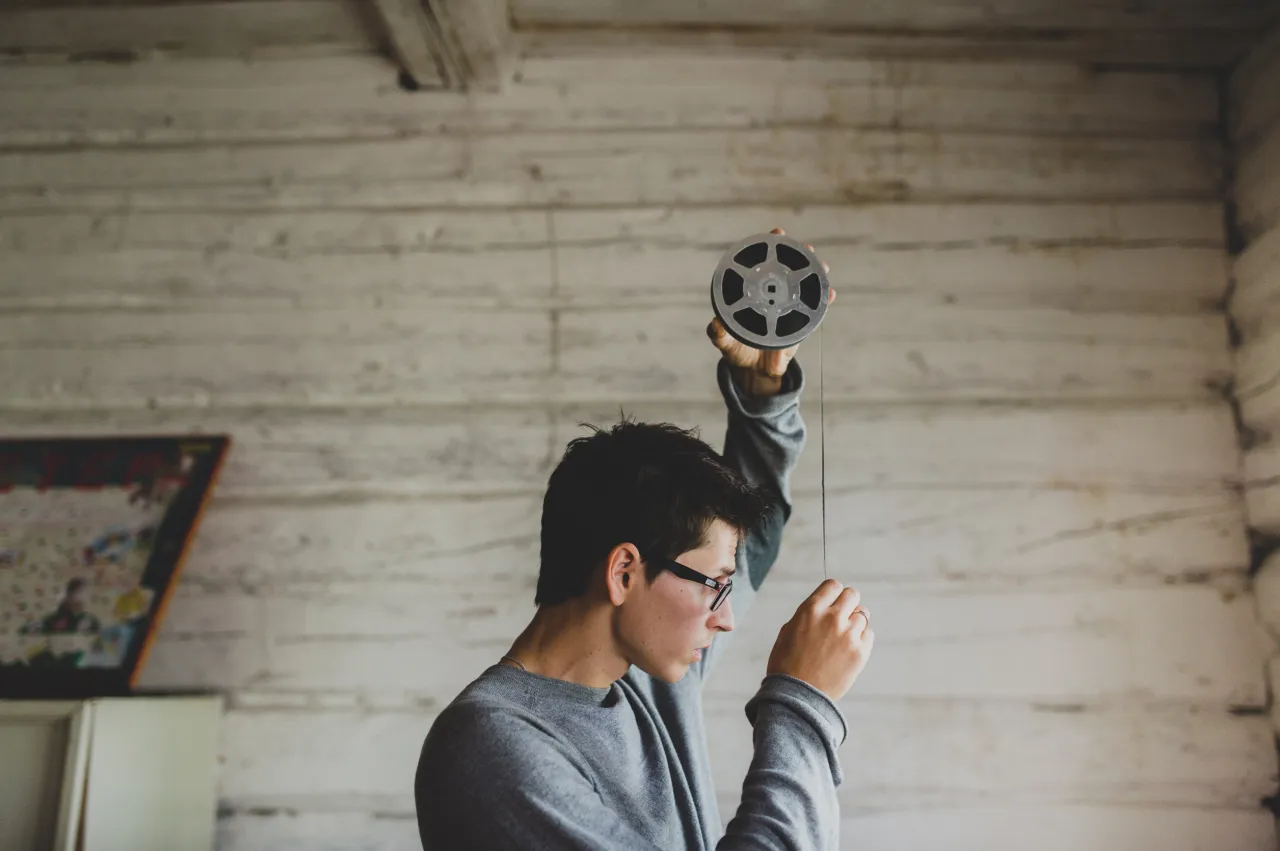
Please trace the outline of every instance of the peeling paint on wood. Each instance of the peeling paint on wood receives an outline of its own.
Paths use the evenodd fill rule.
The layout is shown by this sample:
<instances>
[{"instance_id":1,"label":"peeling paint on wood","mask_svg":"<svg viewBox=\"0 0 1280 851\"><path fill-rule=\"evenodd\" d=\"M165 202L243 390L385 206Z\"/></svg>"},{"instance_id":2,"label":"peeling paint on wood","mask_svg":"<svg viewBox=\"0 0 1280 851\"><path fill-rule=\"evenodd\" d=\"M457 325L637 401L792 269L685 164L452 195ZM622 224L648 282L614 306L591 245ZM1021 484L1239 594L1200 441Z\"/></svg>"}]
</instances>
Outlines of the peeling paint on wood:
<instances>
[{"instance_id":1,"label":"peeling paint on wood","mask_svg":"<svg viewBox=\"0 0 1280 851\"><path fill-rule=\"evenodd\" d=\"M800 204L908 200L1211 200L1218 192L1219 155L1212 146L1196 140L1075 139L1059 137L808 129L558 133L466 137L440 136L384 142L355 141L338 146L321 144L222 146L192 149L109 148L75 152L0 153L0 208L7 212L36 209L305 209L318 207L529 206L744 203Z\"/></svg>"},{"instance_id":2,"label":"peeling paint on wood","mask_svg":"<svg viewBox=\"0 0 1280 851\"><path fill-rule=\"evenodd\" d=\"M585 432L577 423L612 424L622 409L640 419L697 428L716 447L723 440L724 410L722 402L672 403L621 400L605 404L496 408L298 409L149 412L1 412L0 428L12 435L122 433L151 429L201 433L229 430L236 438L217 496L345 496L506 492L542 493L546 476L569 440ZM1101 498L1108 492L1216 493L1238 479L1238 458L1231 412L1221 404L1079 405L840 404L828 406L820 422L816 394L808 394L802 408L815 442L826 427L828 491L962 487L1085 491ZM797 488L815 492L820 482L819 453L805 452L793 478Z\"/></svg>"},{"instance_id":3,"label":"peeling paint on wood","mask_svg":"<svg viewBox=\"0 0 1280 851\"><path fill-rule=\"evenodd\" d=\"M1095 586L1103 582L1211 581L1215 570L1245 571L1250 553L1239 521L1239 498L1229 491L1178 494L1020 488L986 489L970 487L899 489L889 485L867 490L829 492L827 542L834 564L855 565L861 581L928 587L1035 584ZM184 586L211 591L310 588L320 596L331 582L435 582L472 574L498 581L528 580L537 570L541 498L535 490L527 494L462 500L456 497L340 503L299 501L213 503L183 573ZM808 578L819 561L822 532L817 492L800 491L775 575Z\"/></svg>"},{"instance_id":4,"label":"peeling paint on wood","mask_svg":"<svg viewBox=\"0 0 1280 851\"><path fill-rule=\"evenodd\" d=\"M860 582L856 565L834 566L832 575L858 586L877 613L877 667L859 678L861 696L970 697L1112 700L1145 698L1227 705L1263 705L1265 697L1262 677L1268 639L1254 622L1252 598L1224 599L1205 586L1038 591L1034 590L919 592ZM185 587L176 594L142 680L148 688L216 687L303 690L408 690L440 698L455 693L502 654L532 611L533 573L522 578L502 580L480 595L442 577L435 583L329 583L322 596L314 599L285 589L254 595L231 593L204 594ZM723 682L736 682L744 700L756 687L778 629L823 577L812 567L806 579L778 579L757 603L749 625L735 632ZM219 666L192 667L191 658L223 659ZM230 634L222 626L233 619L246 633ZM1192 620L1203 626L1197 633L1185 629Z\"/></svg>"},{"instance_id":5,"label":"peeling paint on wood","mask_svg":"<svg viewBox=\"0 0 1280 851\"><path fill-rule=\"evenodd\" d=\"M389 63L382 56L358 55L264 61L195 60L165 64L162 77L147 63L84 70L60 65L0 66L0 146L23 147L99 144L160 145L225 142L383 139L445 132L486 134L537 131L673 128L739 129L802 125L874 130L927 130L1185 138L1211 132L1217 121L1216 90L1207 76L1091 72L1063 63L882 62L824 58L767 59L756 53L720 58L692 50L655 61L651 51L640 49L595 57L525 58L518 83L494 93L403 92L394 84ZM97 96L103 86L113 89L109 101Z\"/></svg>"}]
</instances>

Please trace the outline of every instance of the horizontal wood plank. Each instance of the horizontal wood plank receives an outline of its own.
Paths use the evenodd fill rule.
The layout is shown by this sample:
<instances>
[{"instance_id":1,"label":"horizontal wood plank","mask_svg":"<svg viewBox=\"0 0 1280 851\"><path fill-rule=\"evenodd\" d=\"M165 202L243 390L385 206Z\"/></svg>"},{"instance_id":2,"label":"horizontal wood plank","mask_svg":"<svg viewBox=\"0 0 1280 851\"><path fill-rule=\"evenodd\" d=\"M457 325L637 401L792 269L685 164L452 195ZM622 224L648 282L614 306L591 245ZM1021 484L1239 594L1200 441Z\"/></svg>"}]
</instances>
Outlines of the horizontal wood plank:
<instances>
[{"instance_id":1,"label":"horizontal wood plank","mask_svg":"<svg viewBox=\"0 0 1280 851\"><path fill-rule=\"evenodd\" d=\"M672 301L702 294L694 281L707 281L725 250L748 236L777 226L813 244L832 271L832 283L841 295L866 294L881 301L907 295L960 304L1058 305L1083 309L1106 306L1153 312L1202 309L1221 298L1226 289L1226 267L1222 259L1220 213L1199 205L1052 206L1038 205L911 205L735 209L724 210L660 209L591 212L558 211L553 214L559 293L576 303L593 297L637 306L660 298Z\"/></svg>"},{"instance_id":2,"label":"horizontal wood plank","mask_svg":"<svg viewBox=\"0 0 1280 851\"><path fill-rule=\"evenodd\" d=\"M458 212L444 213L330 213L279 215L174 215L27 217L0 225L0 272L10 283L0 303L15 308L142 308L148 310L245 310L396 306L444 310L515 306L549 307L555 304L546 212Z\"/></svg>"},{"instance_id":3,"label":"horizontal wood plank","mask_svg":"<svg viewBox=\"0 0 1280 851\"><path fill-rule=\"evenodd\" d=\"M1229 307L1233 319L1240 328L1247 342L1265 335L1268 330L1280 323L1280 260L1280 226L1272 228L1251 241L1234 262L1234 274L1235 286L1232 292Z\"/></svg>"},{"instance_id":4,"label":"horizontal wood plank","mask_svg":"<svg viewBox=\"0 0 1280 851\"><path fill-rule=\"evenodd\" d=\"M796 27L982 31L1063 29L1068 30L1150 29L1247 30L1273 21L1271 11L1246 0L1182 0L1163 4L1158 10L1128 5L1119 0L1102 0L1073 4L1049 0L1002 0L979 7L948 3L943 0L920 0L899 5L849 5L821 0L797 0L782 7L767 0L709 0L695 4L672 0L654 0L641 6L630 5L624 0L512 0L512 14L517 24L596 24L614 27L679 25Z\"/></svg>"},{"instance_id":5,"label":"horizontal wood plank","mask_svg":"<svg viewBox=\"0 0 1280 851\"><path fill-rule=\"evenodd\" d=\"M168 433L230 433L235 441L218 493L243 496L463 493L518 488L540 493L569 439L588 433L578 423L607 426L618 421L619 409L642 421L671 422L698 430L714 447L722 444L725 416L723 403L629 403L625 401L592 407L467 409L265 410L119 412L0 412L0 427L9 435ZM797 488L818 489L821 470L819 446L825 428L827 489L948 486L1026 489L1104 489L1213 492L1236 481L1238 460L1234 422L1226 405L1174 405L1085 407L1031 406L830 405L822 412L810 391L802 408L811 434L794 477Z\"/></svg>"},{"instance_id":6,"label":"horizontal wood plank","mask_svg":"<svg viewBox=\"0 0 1280 851\"><path fill-rule=\"evenodd\" d=\"M1098 590L905 592L895 586L860 582L854 565L832 571L836 578L859 587L877 622L876 664L860 676L860 695L927 698L995 698L1085 702L1124 699L1184 700L1223 706L1259 706L1265 701L1264 664L1270 641L1254 622L1252 597L1227 595L1203 585ZM143 677L147 688L265 688L298 691L400 691L436 698L453 693L504 652L533 611L533 574L501 584L471 583L469 588L426 582L330 582L323 589L294 587L271 593L204 593L182 587L173 599ZM808 578L774 582L756 603L748 626L737 630L718 681L735 694L760 677L778 629L822 578L816 571Z\"/></svg>"},{"instance_id":7,"label":"horizontal wood plank","mask_svg":"<svg viewBox=\"0 0 1280 851\"><path fill-rule=\"evenodd\" d=\"M1220 314L1185 317L1079 313L1054 309L988 310L922 303L899 309L882 307L879 298L855 296L838 301L808 343L810 360L822 363L823 397L830 400L1009 399L1183 399L1214 398L1231 373L1226 324ZM704 307L565 313L560 318L558 359L565 397L584 400L629 398L694 399L706 396L706 375L687 370L707 344L701 334L690 334L690 328L704 328L709 318ZM643 347L655 354L638 361L634 353Z\"/></svg>"},{"instance_id":8,"label":"horizontal wood plank","mask_svg":"<svg viewBox=\"0 0 1280 851\"><path fill-rule=\"evenodd\" d=\"M339 404L365 401L389 404L428 400L463 403L503 398L533 401L543 398L552 366L552 316L544 312L493 312L317 309L306 312L198 313L160 315L84 312L46 314L39 324L18 313L0 318L0 373L12 387L11 403L24 399L34 408L131 403L136 405Z\"/></svg>"},{"instance_id":9,"label":"horizontal wood plank","mask_svg":"<svg viewBox=\"0 0 1280 851\"><path fill-rule=\"evenodd\" d=\"M929 586L962 584L966 587L1051 583L1074 587L1118 583L1199 581L1226 570L1238 576L1250 564L1238 496L1227 489L1197 493L1144 493L1119 490L1064 490L945 488L896 489L889 487L827 493L825 540L830 568L854 573L863 581ZM299 588L301 593L320 594L329 582L423 581L463 588L470 580L525 585L539 570L541 495L532 493L496 497L302 502L216 500L206 514L183 572L183 584L209 591ZM823 501L819 492L799 491L774 576L807 579L821 574L824 542Z\"/></svg>"},{"instance_id":10,"label":"horizontal wood plank","mask_svg":"<svg viewBox=\"0 0 1280 851\"><path fill-rule=\"evenodd\" d=\"M941 835L953 851L1015 851L1033 844L1040 851L1076 851L1083 845L1103 851L1120 851L1137 848L1157 848L1168 851L1272 851L1276 842L1275 816L1260 808L1222 809L1169 805L1123 806L1075 804L1011 806L998 802L962 807L932 807L852 814L849 808L842 809L841 848L854 851L870 848L892 848L898 851L934 851ZM288 851L302 847L316 851L421 851L421 842L412 812L347 813L333 810L307 811L248 808L226 811L217 822L218 848ZM722 804L722 818L727 821L733 810Z\"/></svg>"},{"instance_id":11,"label":"horizontal wood plank","mask_svg":"<svg viewBox=\"0 0 1280 851\"><path fill-rule=\"evenodd\" d=\"M545 488L553 450L557 458L565 445L552 446L554 423L550 408L459 408L319 409L129 411L101 413L0 412L0 430L9 436L132 434L228 434L234 439L215 493L219 496L357 498L366 493L423 495L485 493Z\"/></svg>"},{"instance_id":12,"label":"horizontal wood plank","mask_svg":"<svg viewBox=\"0 0 1280 851\"><path fill-rule=\"evenodd\" d=\"M0 372L10 389L7 402L12 407L179 406L290 404L456 404L481 402L612 401L620 399L705 400L714 389L710 370L689 371L688 365L713 352L703 333L712 312L705 306L571 310L556 316L544 310L399 308L387 304L359 309L330 308L146 313L83 311L0 315ZM1232 372L1225 320L1216 312L1185 316L1091 313L1054 309L986 309L927 302L886 307L878 297L854 294L836 304L817 333L815 359L827 365L822 394L827 401L1104 399L1133 400L1207 400L1217 398Z\"/></svg>"},{"instance_id":13,"label":"horizontal wood plank","mask_svg":"<svg viewBox=\"0 0 1280 851\"><path fill-rule=\"evenodd\" d=\"M778 203L788 204L915 200L1035 199L1107 201L1216 198L1220 156L1213 145L1199 141L1067 138L818 129L730 130L519 134L474 137L440 136L394 141L164 149L130 148L0 154L0 210L93 208L146 209L474 206Z\"/></svg>"},{"instance_id":14,"label":"horizontal wood plank","mask_svg":"<svg viewBox=\"0 0 1280 851\"><path fill-rule=\"evenodd\" d=\"M807 446L794 476L797 487L816 489L822 476L820 446L824 428L827 490L905 486L977 485L984 488L1030 486L1036 489L1129 487L1146 490L1216 487L1236 480L1238 459L1234 423L1224 405L1131 407L1107 405L1074 410L1065 407L937 406L827 406L823 412L810 390L802 412L809 429ZM623 406L627 413L643 421L671 422L699 429L706 440L720 441L724 429L723 405L693 406L632 403ZM556 415L557 447L586 432L577 423L609 424L618 420L619 405L569 407Z\"/></svg>"},{"instance_id":15,"label":"horizontal wood plank","mask_svg":"<svg viewBox=\"0 0 1280 851\"><path fill-rule=\"evenodd\" d=\"M1242 454L1242 473L1245 486L1246 514L1250 528L1263 533L1280 535L1280 438L1269 422L1260 426L1247 423L1252 428L1258 428L1263 437L1263 442Z\"/></svg>"},{"instance_id":16,"label":"horizontal wood plank","mask_svg":"<svg viewBox=\"0 0 1280 851\"><path fill-rule=\"evenodd\" d=\"M1134 806L1158 802L1172 805L1246 808L1253 805L1257 789L1265 791L1275 772L1275 755L1265 752L1271 733L1259 718L1237 719L1217 711L1123 706L1096 708L968 702L960 700L922 701L907 704L858 696L859 680L840 704L848 722L849 736L839 753L846 779L838 789L843 814L869 816L911 808L981 807L992 803L1033 807L1066 802ZM707 716L718 720L708 726L709 745L726 818L731 816L752 756L752 731L738 699L709 695L705 701Z\"/></svg>"},{"instance_id":17,"label":"horizontal wood plank","mask_svg":"<svg viewBox=\"0 0 1280 851\"><path fill-rule=\"evenodd\" d=\"M1228 90L1230 131L1235 144L1245 147L1251 146L1280 120L1280 104L1274 94L1280 90L1280 26L1276 26L1260 41L1255 43L1231 73Z\"/></svg>"},{"instance_id":18,"label":"horizontal wood plank","mask_svg":"<svg viewBox=\"0 0 1280 851\"><path fill-rule=\"evenodd\" d=\"M689 54L735 56L745 52L758 57L792 58L796 55L910 61L926 58L959 63L1001 61L1061 61L1148 71L1155 67L1198 73L1216 73L1232 66L1257 43L1257 31L1221 32L1114 29L1099 31L1056 28L1046 33L1030 34L1016 29L978 33L962 30L912 30L854 29L825 26L816 28L762 27L708 28L699 26L630 28L593 25L558 24L550 27L519 30L520 54L526 57L606 57L640 50L660 61Z\"/></svg>"},{"instance_id":19,"label":"horizontal wood plank","mask_svg":"<svg viewBox=\"0 0 1280 851\"><path fill-rule=\"evenodd\" d=\"M1238 209L1240 227L1246 238L1251 241L1259 238L1268 231L1280 225L1280 125L1276 125L1249 150L1244 153L1239 164L1235 181L1235 198Z\"/></svg>"},{"instance_id":20,"label":"horizontal wood plank","mask_svg":"<svg viewBox=\"0 0 1280 851\"><path fill-rule=\"evenodd\" d=\"M379 43L368 18L362 15L359 4L338 0L257 0L249 4L225 0L198 3L109 5L100 8L55 6L21 8L16 4L0 13L0 50L11 56L76 55L141 58L155 56L253 56L286 50L323 49L327 51L366 50Z\"/></svg>"},{"instance_id":21,"label":"horizontal wood plank","mask_svg":"<svg viewBox=\"0 0 1280 851\"><path fill-rule=\"evenodd\" d=\"M1208 76L1087 71L1068 63L1011 63L895 62L801 56L766 58L747 50L736 56L716 56L693 50L654 61L650 51L637 50L600 57L529 57L522 62L515 80L496 93L405 92L395 84L393 67L382 56L356 54L255 61L197 60L167 63L161 76L150 63L96 66L91 74L78 65L0 65L0 146L132 145L324 139L365 140L444 132L494 133L561 130L737 128L807 125L870 129L1121 135L1184 138L1211 132L1217 123L1216 90Z\"/></svg>"},{"instance_id":22,"label":"horizontal wood plank","mask_svg":"<svg viewBox=\"0 0 1280 851\"><path fill-rule=\"evenodd\" d=\"M0 227L0 273L7 281L0 304L11 309L110 307L115 308L252 310L356 305L483 307L590 307L707 304L705 283L726 249L750 234L780 226L817 246L840 294L873 296L880 305L924 300L967 306L1059 307L1084 311L1118 310L1146 313L1197 313L1218 308L1228 286L1219 208L1201 204L1063 205L906 205L725 208L721 209L653 208L614 211L494 212L317 211L242 215L193 213L11 216ZM1235 300L1250 297L1260 287L1239 282ZM1248 255L1241 258L1236 277L1244 279Z\"/></svg>"},{"instance_id":23,"label":"horizontal wood plank","mask_svg":"<svg viewBox=\"0 0 1280 851\"><path fill-rule=\"evenodd\" d=\"M1273 433L1280 419L1280 324L1269 323L1265 313L1261 324L1252 328L1252 335L1236 353L1237 375L1236 391L1244 423L1257 431L1261 437Z\"/></svg>"},{"instance_id":24,"label":"horizontal wood plank","mask_svg":"<svg viewBox=\"0 0 1280 851\"><path fill-rule=\"evenodd\" d=\"M1002 806L1089 803L1096 805L1183 805L1209 809L1253 806L1267 791L1276 762L1266 718L1235 718L1221 711L1131 706L1064 711L1049 707L959 701L927 702L882 701L856 697L857 683L843 705L851 735L839 752L846 776L838 791L845 817L895 810L982 807L997 799ZM434 718L434 712L377 712L230 710L223 721L223 806L347 810L362 803L386 812L413 813L411 782L421 744ZM751 730L738 699L707 697L707 716L724 721L707 727L714 777L721 795L735 801L751 755Z\"/></svg>"},{"instance_id":25,"label":"horizontal wood plank","mask_svg":"<svg viewBox=\"0 0 1280 851\"><path fill-rule=\"evenodd\" d=\"M859 676L860 693L946 698L973 696L1059 700L1120 695L1131 698L1222 700L1236 706L1257 706L1262 699L1263 661L1271 651L1271 641L1254 622L1254 602L1249 596L1224 594L1206 586L1190 585L1157 589L1123 588L1078 591L932 594L910 594L860 581L856 565L833 567L832 576L859 589L876 622L875 662ZM727 671L760 671L764 668L778 631L821 577L787 581L759 597L747 627L736 632ZM1176 649L1189 625L1204 616L1214 620L1185 651ZM717 687L733 691L740 676L729 673ZM1159 670L1160 663L1147 659L1169 654L1172 670ZM1225 669L1223 659L1235 660Z\"/></svg>"}]
</instances>

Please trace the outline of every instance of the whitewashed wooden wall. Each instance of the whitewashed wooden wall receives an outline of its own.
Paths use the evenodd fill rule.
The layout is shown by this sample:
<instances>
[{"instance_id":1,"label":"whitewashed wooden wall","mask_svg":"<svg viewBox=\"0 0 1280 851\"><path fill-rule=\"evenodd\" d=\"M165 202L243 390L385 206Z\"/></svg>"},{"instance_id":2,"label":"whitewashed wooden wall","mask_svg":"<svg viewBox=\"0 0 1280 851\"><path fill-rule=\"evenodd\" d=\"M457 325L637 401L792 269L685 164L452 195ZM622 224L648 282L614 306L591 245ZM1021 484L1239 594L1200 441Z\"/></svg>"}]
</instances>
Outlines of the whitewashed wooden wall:
<instances>
[{"instance_id":1,"label":"whitewashed wooden wall","mask_svg":"<svg viewBox=\"0 0 1280 851\"><path fill-rule=\"evenodd\" d=\"M822 330L826 419L819 421L817 339L800 355L813 380L804 407L814 438L797 478L798 509L777 571L707 703L726 818L750 754L743 702L758 684L775 629L822 576L818 439L826 433L827 537L833 575L862 588L880 635L875 659L843 704L852 723L842 795L848 849L1273 849L1276 760L1264 673L1269 641L1255 624L1231 388L1234 367L1223 303L1228 284L1216 84L1207 77L1086 71L1066 65L872 62L671 55L649 58L561 46L554 56L532 52L506 95L407 95L380 61L364 57L0 67L0 427L9 434L195 430L232 433L236 446L144 678L148 687L227 689L220 849L416 849L411 780L420 742L437 710L507 646L532 611L540 492L577 421L610 422L619 410L694 425L719 446L723 419L706 338L708 275L726 244L777 225L814 243L832 267L841 298Z\"/></svg>"},{"instance_id":2,"label":"whitewashed wooden wall","mask_svg":"<svg viewBox=\"0 0 1280 851\"><path fill-rule=\"evenodd\" d=\"M1280 249L1280 28L1241 62L1229 81L1230 140L1234 150L1233 201L1238 222L1234 264L1234 286L1228 308L1241 343L1238 358L1238 388L1240 418L1246 437L1243 465L1247 520L1254 540L1255 586L1260 619L1270 633L1270 693L1280 684L1280 410L1277 377L1280 373ZM1280 711L1273 706L1272 718L1280 731Z\"/></svg>"}]
</instances>

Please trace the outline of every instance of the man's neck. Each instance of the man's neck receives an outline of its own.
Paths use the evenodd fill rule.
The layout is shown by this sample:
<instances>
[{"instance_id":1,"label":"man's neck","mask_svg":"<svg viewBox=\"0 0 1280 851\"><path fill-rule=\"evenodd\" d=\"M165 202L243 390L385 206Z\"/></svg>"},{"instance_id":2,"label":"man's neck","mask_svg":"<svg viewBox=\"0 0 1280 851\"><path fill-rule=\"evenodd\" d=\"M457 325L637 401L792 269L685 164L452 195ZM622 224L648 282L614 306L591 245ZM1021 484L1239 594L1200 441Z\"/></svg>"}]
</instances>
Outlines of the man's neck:
<instances>
[{"instance_id":1,"label":"man's neck","mask_svg":"<svg viewBox=\"0 0 1280 851\"><path fill-rule=\"evenodd\" d=\"M585 596L552 606L541 606L530 623L515 641L508 655L518 660L529 672L592 687L607 687L626 673L629 663L623 658L613 638L610 607L589 602Z\"/></svg>"}]
</instances>

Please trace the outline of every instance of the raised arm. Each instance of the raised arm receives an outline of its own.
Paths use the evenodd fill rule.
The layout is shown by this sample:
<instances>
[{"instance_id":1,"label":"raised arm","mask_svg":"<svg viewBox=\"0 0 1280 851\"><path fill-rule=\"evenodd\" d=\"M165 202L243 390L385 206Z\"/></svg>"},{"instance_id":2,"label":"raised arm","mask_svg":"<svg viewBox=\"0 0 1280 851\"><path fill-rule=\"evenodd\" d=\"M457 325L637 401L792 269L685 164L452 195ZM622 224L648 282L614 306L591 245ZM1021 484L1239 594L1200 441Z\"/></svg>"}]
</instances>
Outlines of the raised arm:
<instances>
[{"instance_id":1,"label":"raised arm","mask_svg":"<svg viewBox=\"0 0 1280 851\"><path fill-rule=\"evenodd\" d=\"M785 527L793 511L791 477L806 443L807 430L799 409L799 401L804 385L804 373L798 361L792 359L773 393L754 395L743 388L744 383L724 359L718 365L718 381L728 412L723 454L726 461L750 482L763 488L771 497L771 507L764 521L745 536L738 549L738 564L743 580L736 584L731 597L735 624L740 626L762 584L776 561Z\"/></svg>"}]
</instances>

